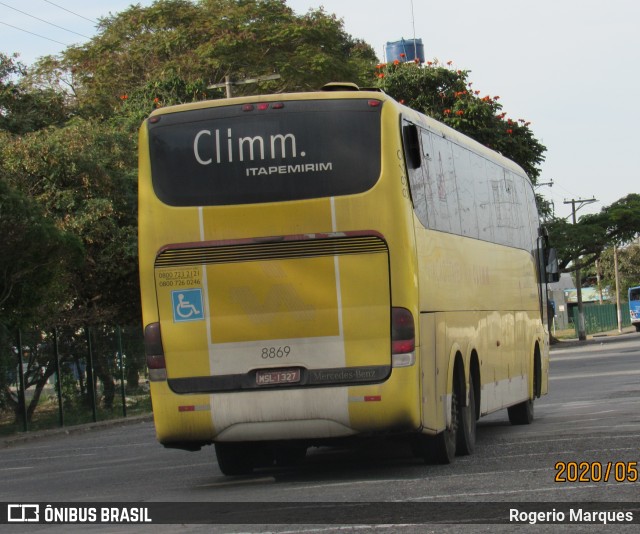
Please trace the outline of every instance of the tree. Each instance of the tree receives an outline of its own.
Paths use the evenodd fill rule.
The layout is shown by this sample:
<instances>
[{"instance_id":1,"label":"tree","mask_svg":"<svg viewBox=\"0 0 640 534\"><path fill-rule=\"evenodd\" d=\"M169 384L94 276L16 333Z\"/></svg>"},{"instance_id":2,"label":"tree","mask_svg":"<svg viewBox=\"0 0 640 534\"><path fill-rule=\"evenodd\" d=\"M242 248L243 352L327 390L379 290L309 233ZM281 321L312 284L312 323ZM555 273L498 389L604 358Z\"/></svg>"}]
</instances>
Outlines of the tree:
<instances>
[{"instance_id":1,"label":"tree","mask_svg":"<svg viewBox=\"0 0 640 534\"><path fill-rule=\"evenodd\" d=\"M64 295L68 289L67 269L77 265L81 252L80 241L56 225L54 220L48 217L42 206L31 196L29 188L19 187L4 157L0 159L0 245L0 323L5 327L16 326L40 320L48 316L64 303ZM63 97L51 89L32 87L25 83L26 69L12 57L0 53L0 154L21 136L27 136L32 132L61 123L67 115Z\"/></svg>"},{"instance_id":2,"label":"tree","mask_svg":"<svg viewBox=\"0 0 640 534\"><path fill-rule=\"evenodd\" d=\"M621 299L626 300L629 287L640 286L640 243L636 242L618 249L617 253L618 257L619 288L618 289ZM605 249L600 257L599 265L602 285L614 288L615 284L614 254L613 247L609 247Z\"/></svg>"},{"instance_id":3,"label":"tree","mask_svg":"<svg viewBox=\"0 0 640 534\"><path fill-rule=\"evenodd\" d=\"M319 9L298 17L284 0L202 0L196 3L184 0L160 0L148 7L132 6L123 12L101 19L97 35L84 45L68 48L60 58L46 58L40 62L38 69L40 80L63 84L76 99L79 112L85 116L107 118L119 110L121 102L142 91L146 93L147 114L155 103L165 105L180 102L223 97L224 91L206 91L207 86L224 80L226 76L238 79L276 73L280 74L281 79L252 86L237 87L237 94L317 89L329 80L346 79L361 82L370 78L377 60L371 47L345 33L341 21ZM179 86L190 89L172 93L166 89Z\"/></svg>"},{"instance_id":4,"label":"tree","mask_svg":"<svg viewBox=\"0 0 640 534\"><path fill-rule=\"evenodd\" d=\"M12 188L0 173L0 277L0 408L10 406L19 410L18 399L9 386L16 367L15 340L12 335L13 329L29 324L37 324L58 313L58 308L65 305L69 289L68 270L76 266L81 257L81 244L75 237L61 230L45 216L36 202ZM27 383L36 387L28 413L32 414L48 377L53 373L54 367L41 374L35 371L40 369L33 360L27 363Z\"/></svg>"},{"instance_id":5,"label":"tree","mask_svg":"<svg viewBox=\"0 0 640 534\"><path fill-rule=\"evenodd\" d=\"M640 232L640 194L630 194L605 207L597 214L590 214L582 216L574 226L563 219L556 219L548 224L550 240L558 252L560 269L564 272L574 272L577 267L584 268L591 266L602 256L604 250L614 244L619 246L631 242ZM578 264L573 263L575 258L579 258Z\"/></svg>"},{"instance_id":6,"label":"tree","mask_svg":"<svg viewBox=\"0 0 640 534\"><path fill-rule=\"evenodd\" d=\"M52 125L59 125L65 122L68 115L65 105L65 96L51 88L30 87L23 82L27 73L26 68L20 63L15 61L15 56L10 57L0 52L0 131L4 131L19 134L37 130Z\"/></svg>"},{"instance_id":7,"label":"tree","mask_svg":"<svg viewBox=\"0 0 640 534\"><path fill-rule=\"evenodd\" d=\"M74 236L59 229L50 219L46 218L40 207L32 200L10 186L4 177L0 174L0 259L0 322L6 327L18 326L43 319L51 314L57 306L65 303L64 297L68 290L68 278L65 271L76 265L80 257L81 248L80 243Z\"/></svg>"},{"instance_id":8,"label":"tree","mask_svg":"<svg viewBox=\"0 0 640 534\"><path fill-rule=\"evenodd\" d=\"M507 118L499 102L500 96L481 95L481 91L473 89L473 83L468 81L469 71L452 69L450 61L444 66L438 61L430 61L423 65L418 62L402 62L397 60L392 63L378 65L377 85L397 100L450 126L519 164L525 171L535 186L540 173L539 165L543 162L546 149L534 136L530 128L530 123L522 119L516 121Z\"/></svg>"},{"instance_id":9,"label":"tree","mask_svg":"<svg viewBox=\"0 0 640 534\"><path fill-rule=\"evenodd\" d=\"M139 319L139 305L137 276L136 203L136 157L129 134L118 131L109 124L75 118L60 128L46 129L19 136L5 135L0 147L0 170L9 177L14 188L28 195L40 208L53 227L75 237L83 246L83 261L78 265L68 266L67 276L69 284L67 300L49 320L75 325L96 324L113 321L138 323Z\"/></svg>"}]
</instances>

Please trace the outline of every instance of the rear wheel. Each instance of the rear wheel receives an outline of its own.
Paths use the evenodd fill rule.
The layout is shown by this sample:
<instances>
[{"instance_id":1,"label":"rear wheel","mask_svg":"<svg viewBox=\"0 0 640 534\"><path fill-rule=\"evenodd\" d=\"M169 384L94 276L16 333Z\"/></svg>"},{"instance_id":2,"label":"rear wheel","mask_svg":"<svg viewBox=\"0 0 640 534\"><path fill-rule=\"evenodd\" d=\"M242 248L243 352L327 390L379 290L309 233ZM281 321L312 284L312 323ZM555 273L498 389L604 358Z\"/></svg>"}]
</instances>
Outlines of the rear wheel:
<instances>
[{"instance_id":1,"label":"rear wheel","mask_svg":"<svg viewBox=\"0 0 640 534\"><path fill-rule=\"evenodd\" d=\"M267 447L261 444L257 443L233 442L235 443L216 443L215 446L216 455L219 467L224 475L238 475L249 474L257 467L266 467L272 465L274 460L273 452Z\"/></svg>"},{"instance_id":2,"label":"rear wheel","mask_svg":"<svg viewBox=\"0 0 640 534\"><path fill-rule=\"evenodd\" d=\"M533 393L534 397L525 401L508 408L508 414L509 420L512 425L527 425L532 423L534 419L534 400L536 396L540 397L541 391L541 363L538 348L537 346L534 356L533 381Z\"/></svg>"},{"instance_id":3,"label":"rear wheel","mask_svg":"<svg viewBox=\"0 0 640 534\"><path fill-rule=\"evenodd\" d=\"M476 404L473 377L469 377L469 383L468 400L465 406L461 406L459 410L460 414L460 418L457 435L456 452L459 455L468 455L472 453L475 447L476 437Z\"/></svg>"},{"instance_id":4,"label":"rear wheel","mask_svg":"<svg viewBox=\"0 0 640 534\"><path fill-rule=\"evenodd\" d=\"M453 462L456 454L457 436L458 432L460 411L457 392L455 388L451 400L451 425L442 432L435 436L419 435L417 437L415 452L424 459L427 463L434 464L449 464Z\"/></svg>"}]
</instances>

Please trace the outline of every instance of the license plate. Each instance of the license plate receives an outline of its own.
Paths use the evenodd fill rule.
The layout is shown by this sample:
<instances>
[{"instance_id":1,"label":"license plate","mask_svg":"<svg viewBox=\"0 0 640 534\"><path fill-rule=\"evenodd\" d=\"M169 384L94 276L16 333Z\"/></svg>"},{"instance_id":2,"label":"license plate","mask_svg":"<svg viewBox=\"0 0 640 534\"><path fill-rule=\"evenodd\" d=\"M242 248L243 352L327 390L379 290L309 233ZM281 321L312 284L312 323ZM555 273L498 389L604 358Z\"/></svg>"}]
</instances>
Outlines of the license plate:
<instances>
[{"instance_id":1,"label":"license plate","mask_svg":"<svg viewBox=\"0 0 640 534\"><path fill-rule=\"evenodd\" d=\"M281 369L275 370L271 369L269 370L259 370L256 374L256 383L258 386L267 385L297 383L300 381L300 369Z\"/></svg>"}]
</instances>

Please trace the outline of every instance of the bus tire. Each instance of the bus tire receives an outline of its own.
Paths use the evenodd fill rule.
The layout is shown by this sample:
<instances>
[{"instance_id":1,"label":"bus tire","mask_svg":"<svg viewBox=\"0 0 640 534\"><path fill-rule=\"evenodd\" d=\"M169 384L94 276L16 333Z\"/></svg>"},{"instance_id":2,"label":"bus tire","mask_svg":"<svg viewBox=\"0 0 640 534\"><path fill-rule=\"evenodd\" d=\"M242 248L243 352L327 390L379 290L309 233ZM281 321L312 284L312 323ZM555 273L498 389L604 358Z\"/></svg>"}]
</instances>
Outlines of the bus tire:
<instances>
[{"instance_id":1,"label":"bus tire","mask_svg":"<svg viewBox=\"0 0 640 534\"><path fill-rule=\"evenodd\" d=\"M640 332L640 323L635 323L637 324L634 324L636 331L636 332Z\"/></svg>"},{"instance_id":2,"label":"bus tire","mask_svg":"<svg viewBox=\"0 0 640 534\"><path fill-rule=\"evenodd\" d=\"M250 474L255 466L254 459L255 454L252 445L248 443L215 443L215 449L218 465L222 473L228 476Z\"/></svg>"},{"instance_id":3,"label":"bus tire","mask_svg":"<svg viewBox=\"0 0 640 534\"><path fill-rule=\"evenodd\" d=\"M508 408L508 414L509 420L512 425L527 425L532 423L534 419L534 400L536 396L540 397L541 391L541 363L539 349L536 345L534 356L533 381L533 398L524 401Z\"/></svg>"},{"instance_id":4,"label":"bus tire","mask_svg":"<svg viewBox=\"0 0 640 534\"><path fill-rule=\"evenodd\" d=\"M468 401L466 406L460 406L459 411L459 425L457 430L456 451L456 455L471 455L475 447L476 437L476 402L473 377L470 377L469 382Z\"/></svg>"},{"instance_id":5,"label":"bus tire","mask_svg":"<svg viewBox=\"0 0 640 534\"><path fill-rule=\"evenodd\" d=\"M508 408L508 412L509 420L512 425L527 425L532 423L534 418L534 399L531 399L515 405Z\"/></svg>"},{"instance_id":6,"label":"bus tire","mask_svg":"<svg viewBox=\"0 0 640 534\"><path fill-rule=\"evenodd\" d=\"M458 391L454 388L451 401L451 427L446 429L435 437L432 449L432 454L431 463L448 464L452 463L455 458L457 445L457 440L460 412Z\"/></svg>"},{"instance_id":7,"label":"bus tire","mask_svg":"<svg viewBox=\"0 0 640 534\"><path fill-rule=\"evenodd\" d=\"M456 453L460 410L459 411L458 400L457 390L453 391L451 405L451 415L452 421L451 428L447 428L435 436L419 435L416 444L418 454L423 457L426 463L431 464L449 464L454 461Z\"/></svg>"}]
</instances>

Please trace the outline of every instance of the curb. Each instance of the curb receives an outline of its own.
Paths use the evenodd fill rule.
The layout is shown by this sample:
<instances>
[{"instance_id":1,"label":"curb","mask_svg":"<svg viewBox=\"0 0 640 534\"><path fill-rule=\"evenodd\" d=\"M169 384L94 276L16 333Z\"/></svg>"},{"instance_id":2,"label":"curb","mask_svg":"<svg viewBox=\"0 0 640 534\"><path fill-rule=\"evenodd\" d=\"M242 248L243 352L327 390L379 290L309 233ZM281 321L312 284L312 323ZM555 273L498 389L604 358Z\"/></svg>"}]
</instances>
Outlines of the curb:
<instances>
[{"instance_id":1,"label":"curb","mask_svg":"<svg viewBox=\"0 0 640 534\"><path fill-rule=\"evenodd\" d=\"M51 429L23 432L0 438L0 448L8 448L19 444L38 439L84 432L88 432L93 430L118 426L125 426L153 421L153 414L146 414L144 415L135 416L124 418L120 418L70 426L60 427Z\"/></svg>"},{"instance_id":2,"label":"curb","mask_svg":"<svg viewBox=\"0 0 640 534\"><path fill-rule=\"evenodd\" d=\"M626 328L623 332L613 331L600 333L587 336L587 339L582 341L577 339L577 338L565 340L558 340L554 343L550 345L550 350L562 349L566 348L589 345L606 343L618 341L626 341L634 338L633 334L637 334L634 328L630 329Z\"/></svg>"}]
</instances>

